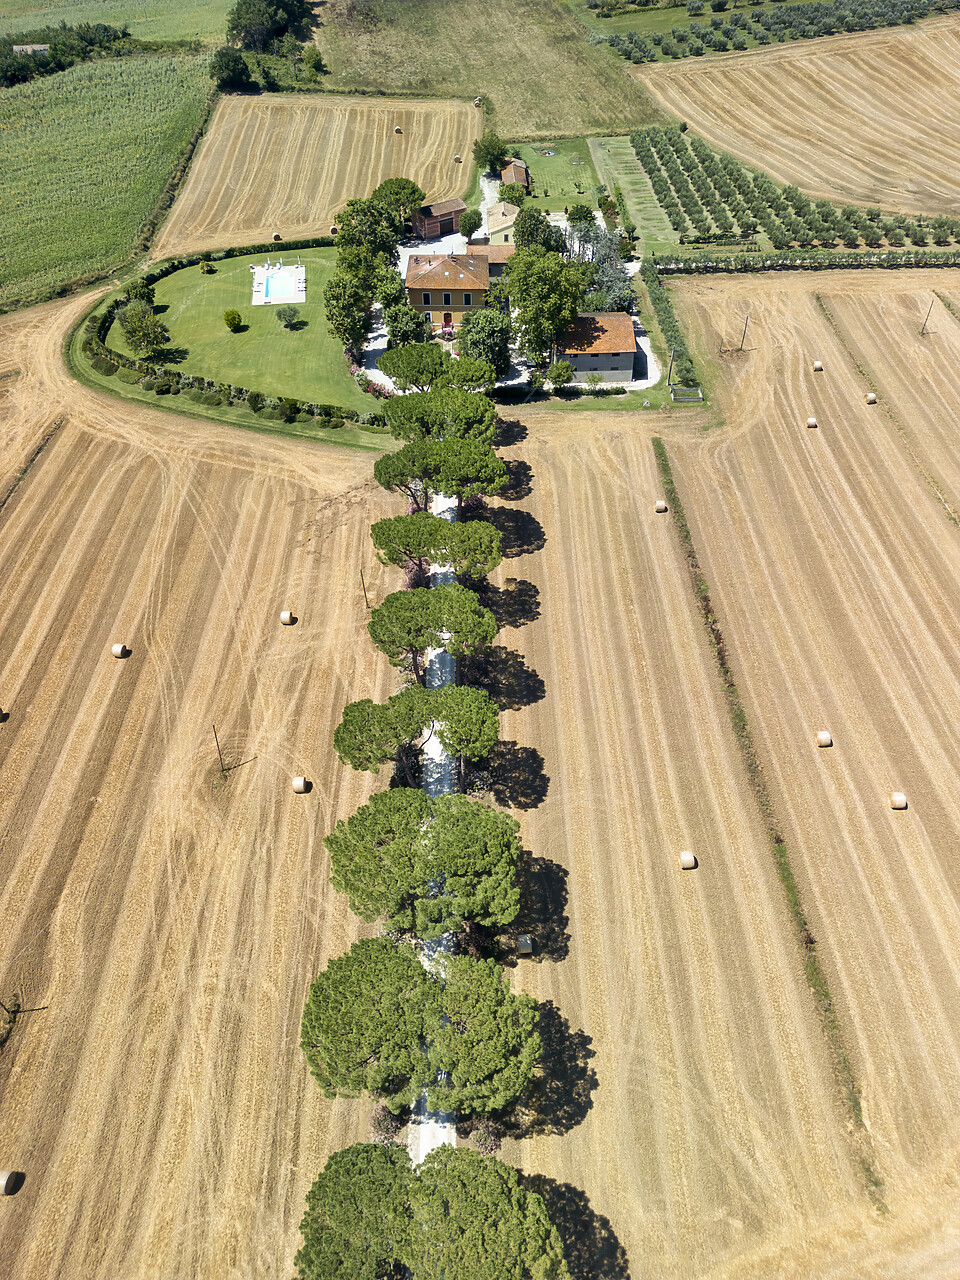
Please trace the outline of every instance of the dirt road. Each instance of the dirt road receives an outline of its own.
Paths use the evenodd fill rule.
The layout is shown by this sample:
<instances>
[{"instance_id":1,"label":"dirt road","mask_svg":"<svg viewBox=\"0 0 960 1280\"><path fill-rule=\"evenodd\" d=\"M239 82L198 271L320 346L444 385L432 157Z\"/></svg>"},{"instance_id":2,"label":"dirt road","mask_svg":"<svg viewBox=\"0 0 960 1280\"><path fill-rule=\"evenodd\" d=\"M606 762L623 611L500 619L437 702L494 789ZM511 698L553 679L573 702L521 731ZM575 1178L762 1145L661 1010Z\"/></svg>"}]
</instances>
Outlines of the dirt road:
<instances>
[{"instance_id":1,"label":"dirt road","mask_svg":"<svg viewBox=\"0 0 960 1280\"><path fill-rule=\"evenodd\" d=\"M370 780L336 764L330 736L346 700L390 691L393 675L363 641L366 616L356 576L362 563L374 594L383 587L369 547L368 522L383 504L370 479L371 456L230 431L135 407L72 385L59 366L59 345L70 317L86 304L78 299L2 322L17 341L0 409L4 469L9 477L47 422L64 420L0 515L0 743L0 993L41 1012L22 1014L0 1058L0 1144L4 1165L25 1170L26 1185L0 1216L0 1251L9 1277L237 1277L289 1274L306 1190L330 1151L367 1134L362 1105L325 1103L309 1078L299 1048L299 1023L307 984L328 955L348 947L359 925L328 886L323 834L367 797ZM211 727L216 722L227 763L240 766L221 782ZM315 783L310 796L294 796L289 779L301 771ZM278 625L284 606L301 619L293 629ZM118 640L133 650L123 662L109 656Z\"/></svg>"}]
</instances>

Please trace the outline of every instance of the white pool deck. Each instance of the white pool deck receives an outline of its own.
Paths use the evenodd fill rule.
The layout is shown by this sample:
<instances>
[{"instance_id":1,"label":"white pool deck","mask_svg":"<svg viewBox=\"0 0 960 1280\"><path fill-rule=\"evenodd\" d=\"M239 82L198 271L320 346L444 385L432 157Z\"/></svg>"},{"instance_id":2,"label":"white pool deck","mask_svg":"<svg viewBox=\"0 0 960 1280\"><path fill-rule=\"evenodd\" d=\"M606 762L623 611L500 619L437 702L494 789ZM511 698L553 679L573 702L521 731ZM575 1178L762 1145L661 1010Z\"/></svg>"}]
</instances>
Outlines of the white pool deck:
<instances>
[{"instance_id":1,"label":"white pool deck","mask_svg":"<svg viewBox=\"0 0 960 1280\"><path fill-rule=\"evenodd\" d=\"M302 265L283 265L282 259L274 263L267 262L262 266L251 267L252 277L252 305L302 304L305 300L305 274L306 268Z\"/></svg>"}]
</instances>

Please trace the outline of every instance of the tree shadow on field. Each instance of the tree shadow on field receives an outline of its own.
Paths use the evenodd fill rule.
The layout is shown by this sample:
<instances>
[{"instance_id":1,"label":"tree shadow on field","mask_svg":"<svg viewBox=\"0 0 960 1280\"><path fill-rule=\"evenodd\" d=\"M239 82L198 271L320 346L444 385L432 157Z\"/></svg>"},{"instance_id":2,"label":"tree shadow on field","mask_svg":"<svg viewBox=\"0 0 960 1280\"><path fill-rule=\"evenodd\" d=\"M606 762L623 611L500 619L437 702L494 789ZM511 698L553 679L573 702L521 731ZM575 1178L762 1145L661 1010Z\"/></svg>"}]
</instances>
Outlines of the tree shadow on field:
<instances>
[{"instance_id":1,"label":"tree shadow on field","mask_svg":"<svg viewBox=\"0 0 960 1280\"><path fill-rule=\"evenodd\" d=\"M181 347L166 347L152 350L150 354L150 359L164 365L180 365L189 357L189 350Z\"/></svg>"},{"instance_id":2,"label":"tree shadow on field","mask_svg":"<svg viewBox=\"0 0 960 1280\"><path fill-rule=\"evenodd\" d=\"M516 501L528 497L532 492L533 471L529 464L521 459L504 460L508 475L507 484L498 496L501 500Z\"/></svg>"},{"instance_id":3,"label":"tree shadow on field","mask_svg":"<svg viewBox=\"0 0 960 1280\"><path fill-rule=\"evenodd\" d=\"M494 645L478 662L470 664L465 673L469 683L486 691L500 710L518 710L543 699L546 691L544 682L538 673L527 665L519 653Z\"/></svg>"},{"instance_id":4,"label":"tree shadow on field","mask_svg":"<svg viewBox=\"0 0 960 1280\"><path fill-rule=\"evenodd\" d=\"M499 418L494 447L506 447L520 443L527 438L528 431L525 425L518 421Z\"/></svg>"},{"instance_id":5,"label":"tree shadow on field","mask_svg":"<svg viewBox=\"0 0 960 1280\"><path fill-rule=\"evenodd\" d=\"M491 507L486 513L486 518L501 533L503 558L514 558L542 550L547 540L543 527L537 519L527 511L513 509L506 507Z\"/></svg>"},{"instance_id":6,"label":"tree shadow on field","mask_svg":"<svg viewBox=\"0 0 960 1280\"><path fill-rule=\"evenodd\" d=\"M482 771L484 783L497 803L505 807L528 809L538 807L546 797L549 787L549 778L544 772L542 755L535 748L519 746L515 741L501 741L490 752Z\"/></svg>"},{"instance_id":7,"label":"tree shadow on field","mask_svg":"<svg viewBox=\"0 0 960 1280\"><path fill-rule=\"evenodd\" d=\"M516 584L512 591L486 584L483 602L493 613L499 627L519 628L537 620L540 615L539 590L534 584L526 580L516 580Z\"/></svg>"},{"instance_id":8,"label":"tree shadow on field","mask_svg":"<svg viewBox=\"0 0 960 1280\"><path fill-rule=\"evenodd\" d=\"M582 1030L572 1030L568 1021L550 1000L539 1005L539 1031L542 1047L539 1069L515 1106L502 1113L499 1124L504 1136L521 1139L538 1136L562 1135L583 1122L593 1105L592 1094L599 1084L597 1074L591 1063L595 1056L591 1037Z\"/></svg>"},{"instance_id":9,"label":"tree shadow on field","mask_svg":"<svg viewBox=\"0 0 960 1280\"><path fill-rule=\"evenodd\" d=\"M499 930L499 948L498 961L507 968L546 961L558 963L566 959L569 953L570 936L568 930L569 919L566 913L569 873L566 868L548 858L536 856L524 852L517 865L520 899L518 915L510 925ZM517 949L517 939L520 934L529 934L533 941L533 953L520 959Z\"/></svg>"},{"instance_id":10,"label":"tree shadow on field","mask_svg":"<svg viewBox=\"0 0 960 1280\"><path fill-rule=\"evenodd\" d=\"M549 1217L560 1235L572 1280L631 1280L627 1255L608 1218L594 1211L586 1194L575 1186L558 1182L542 1174L530 1174L522 1176L525 1186L543 1197Z\"/></svg>"}]
</instances>

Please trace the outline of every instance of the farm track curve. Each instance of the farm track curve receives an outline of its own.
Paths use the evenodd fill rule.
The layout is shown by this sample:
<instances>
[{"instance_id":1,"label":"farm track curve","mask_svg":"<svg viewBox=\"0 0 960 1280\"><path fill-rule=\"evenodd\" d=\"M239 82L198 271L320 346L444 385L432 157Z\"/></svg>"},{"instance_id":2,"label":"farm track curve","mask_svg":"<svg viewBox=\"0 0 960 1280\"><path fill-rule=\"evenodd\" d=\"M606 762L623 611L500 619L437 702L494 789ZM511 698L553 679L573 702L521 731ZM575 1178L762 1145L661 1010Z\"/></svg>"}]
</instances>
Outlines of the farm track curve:
<instances>
[{"instance_id":1,"label":"farm track curve","mask_svg":"<svg viewBox=\"0 0 960 1280\"><path fill-rule=\"evenodd\" d=\"M228 96L222 99L194 159L186 181L150 252L155 259L191 252L269 240L276 230L286 239L325 235L349 199L368 196L383 179L402 176L416 181L432 202L459 195L468 180L473 141L479 135L482 114L468 102L299 95L265 95L257 97ZM453 162L457 154L467 158L463 165Z\"/></svg>"},{"instance_id":2,"label":"farm track curve","mask_svg":"<svg viewBox=\"0 0 960 1280\"><path fill-rule=\"evenodd\" d=\"M960 39L960 16L951 15L914 26L803 41L753 51L639 68L634 73L661 105L716 147L812 196L908 213L955 215L960 197Z\"/></svg>"},{"instance_id":3,"label":"farm track curve","mask_svg":"<svg viewBox=\"0 0 960 1280\"><path fill-rule=\"evenodd\" d=\"M391 670L368 652L358 570L363 564L372 593L384 591L382 572L370 553L367 525L385 498L370 480L370 454L256 436L145 409L76 385L59 363L63 333L90 300L73 299L0 321L11 376L0 382L0 478L5 492L54 419L65 419L0 515L0 704L10 717L0 727L0 992L42 1012L22 1014L0 1057L0 1148L28 1179L0 1222L0 1247L9 1277L246 1277L287 1272L296 1248L305 1192L330 1151L366 1136L363 1106L323 1102L299 1050L299 1025L306 986L329 955L346 949L362 928L330 886L322 835L368 797L371 779L339 767L330 745L345 700L391 691ZM228 763L242 765L221 784L211 726L215 721ZM289 777L301 771L314 781L312 795L294 796ZM295 629L278 625L283 606L300 615ZM109 656L118 639L133 650L123 662Z\"/></svg>"}]
</instances>

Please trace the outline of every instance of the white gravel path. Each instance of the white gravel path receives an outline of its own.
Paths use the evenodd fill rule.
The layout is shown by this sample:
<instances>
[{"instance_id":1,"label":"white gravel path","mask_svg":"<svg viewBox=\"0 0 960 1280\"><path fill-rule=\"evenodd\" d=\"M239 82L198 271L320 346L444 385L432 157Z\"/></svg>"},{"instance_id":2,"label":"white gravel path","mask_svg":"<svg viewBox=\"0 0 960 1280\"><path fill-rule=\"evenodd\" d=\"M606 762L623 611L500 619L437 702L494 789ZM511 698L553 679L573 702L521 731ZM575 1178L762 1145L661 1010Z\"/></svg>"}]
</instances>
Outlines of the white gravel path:
<instances>
[{"instance_id":1,"label":"white gravel path","mask_svg":"<svg viewBox=\"0 0 960 1280\"><path fill-rule=\"evenodd\" d=\"M456 1146L456 1117L454 1113L428 1112L425 1092L415 1105L408 1130L408 1152L414 1166L419 1165L432 1150L444 1145ZM430 728L423 752L423 784L425 792L432 797L456 791L456 760L441 747L434 722ZM456 676L456 659L444 650L429 649L426 656L425 679L427 687L438 688L454 683ZM452 938L448 934L423 945L420 955L421 962L429 971L434 969L440 956L451 953ZM454 497L438 494L432 496L429 508L431 513L449 521L456 521L459 501ZM430 585L434 586L453 583L455 576L451 566L431 564L430 569Z\"/></svg>"}]
</instances>

